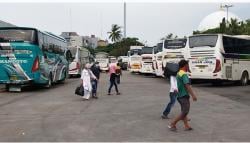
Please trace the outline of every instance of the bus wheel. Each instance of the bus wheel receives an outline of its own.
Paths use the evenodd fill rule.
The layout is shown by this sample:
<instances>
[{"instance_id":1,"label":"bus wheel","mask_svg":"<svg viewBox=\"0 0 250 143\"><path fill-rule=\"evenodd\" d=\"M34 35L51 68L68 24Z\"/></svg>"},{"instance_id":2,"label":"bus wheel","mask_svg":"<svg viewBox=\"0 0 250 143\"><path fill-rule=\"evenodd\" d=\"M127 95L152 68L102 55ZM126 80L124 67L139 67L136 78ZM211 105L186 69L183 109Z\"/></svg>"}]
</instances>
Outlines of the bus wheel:
<instances>
[{"instance_id":1,"label":"bus wheel","mask_svg":"<svg viewBox=\"0 0 250 143\"><path fill-rule=\"evenodd\" d=\"M245 71L244 71L241 78L240 83L243 87L244 86L248 85L249 77L248 73Z\"/></svg>"},{"instance_id":2,"label":"bus wheel","mask_svg":"<svg viewBox=\"0 0 250 143\"><path fill-rule=\"evenodd\" d=\"M52 75L50 74L47 85L44 87L48 88L51 88L52 84Z\"/></svg>"}]
</instances>

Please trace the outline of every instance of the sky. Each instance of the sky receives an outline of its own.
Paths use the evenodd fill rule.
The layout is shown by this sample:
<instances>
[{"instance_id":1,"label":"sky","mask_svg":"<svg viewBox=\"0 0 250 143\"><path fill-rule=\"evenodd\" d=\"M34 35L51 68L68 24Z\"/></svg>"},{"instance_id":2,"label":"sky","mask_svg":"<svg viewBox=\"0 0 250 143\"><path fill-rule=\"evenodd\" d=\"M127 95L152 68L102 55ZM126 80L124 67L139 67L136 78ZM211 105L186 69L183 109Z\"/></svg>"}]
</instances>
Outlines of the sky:
<instances>
[{"instance_id":1,"label":"sky","mask_svg":"<svg viewBox=\"0 0 250 143\"><path fill-rule=\"evenodd\" d=\"M0 20L6 21L19 26L30 27L34 27L44 31L48 31L59 35L63 32L68 31L73 31L83 36L92 35L92 34L103 39L108 39L108 35L107 32L110 31L112 24L117 24L123 28L123 3L96 3L71 3L67 3L1 3L0 16ZM147 2L131 3L127 2L127 37L138 37L140 41L153 46L169 33L173 33L179 37L191 35L194 30L197 30L199 24L205 16L219 10L220 3L159 3ZM250 2L248 3L229 3L235 5L229 11L239 16L243 20L250 19Z\"/></svg>"}]
</instances>

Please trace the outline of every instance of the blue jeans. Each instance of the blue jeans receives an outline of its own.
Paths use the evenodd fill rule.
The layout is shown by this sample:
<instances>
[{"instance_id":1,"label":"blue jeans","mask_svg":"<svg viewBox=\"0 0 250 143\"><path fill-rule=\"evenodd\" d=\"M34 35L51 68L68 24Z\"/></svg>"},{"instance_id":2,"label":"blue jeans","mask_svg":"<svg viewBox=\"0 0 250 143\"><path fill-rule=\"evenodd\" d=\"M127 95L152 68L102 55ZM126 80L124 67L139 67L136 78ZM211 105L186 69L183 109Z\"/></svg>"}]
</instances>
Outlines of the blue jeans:
<instances>
[{"instance_id":1,"label":"blue jeans","mask_svg":"<svg viewBox=\"0 0 250 143\"><path fill-rule=\"evenodd\" d=\"M116 81L116 78L112 78L110 81L110 85L108 91L109 95L111 92L111 90L114 85L115 87L115 89L117 93L119 93L118 88Z\"/></svg>"},{"instance_id":2,"label":"blue jeans","mask_svg":"<svg viewBox=\"0 0 250 143\"><path fill-rule=\"evenodd\" d=\"M169 112L170 114L171 109L174 105L176 100L176 93L170 92L169 96L170 98L170 100L163 113L164 116L168 116Z\"/></svg>"},{"instance_id":3,"label":"blue jeans","mask_svg":"<svg viewBox=\"0 0 250 143\"><path fill-rule=\"evenodd\" d=\"M97 91L97 87L98 83L97 80L93 80L91 81L92 83L92 94L95 95L96 95Z\"/></svg>"}]
</instances>

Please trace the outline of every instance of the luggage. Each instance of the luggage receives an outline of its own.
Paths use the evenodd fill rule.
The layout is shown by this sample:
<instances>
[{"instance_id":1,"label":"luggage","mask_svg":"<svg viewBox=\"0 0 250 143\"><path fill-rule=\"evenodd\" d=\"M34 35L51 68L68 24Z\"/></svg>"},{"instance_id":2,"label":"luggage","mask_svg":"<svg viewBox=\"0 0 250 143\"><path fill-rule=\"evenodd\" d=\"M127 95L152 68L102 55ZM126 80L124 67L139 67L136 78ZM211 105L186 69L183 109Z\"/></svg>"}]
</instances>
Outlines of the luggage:
<instances>
[{"instance_id":1,"label":"luggage","mask_svg":"<svg viewBox=\"0 0 250 143\"><path fill-rule=\"evenodd\" d=\"M164 71L164 75L165 77L176 76L179 70L179 65L176 63L166 63L166 65Z\"/></svg>"},{"instance_id":2,"label":"luggage","mask_svg":"<svg viewBox=\"0 0 250 143\"><path fill-rule=\"evenodd\" d=\"M82 96L84 95L84 89L82 85L79 85L75 90L75 95Z\"/></svg>"}]
</instances>

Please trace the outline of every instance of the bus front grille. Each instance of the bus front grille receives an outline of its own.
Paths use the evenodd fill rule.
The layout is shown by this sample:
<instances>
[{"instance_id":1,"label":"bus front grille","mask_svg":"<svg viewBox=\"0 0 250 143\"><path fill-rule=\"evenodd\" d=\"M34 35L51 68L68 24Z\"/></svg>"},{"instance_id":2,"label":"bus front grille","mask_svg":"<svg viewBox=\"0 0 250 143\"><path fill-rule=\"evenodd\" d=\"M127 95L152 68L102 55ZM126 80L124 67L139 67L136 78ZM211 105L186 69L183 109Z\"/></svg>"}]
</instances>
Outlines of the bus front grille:
<instances>
[{"instance_id":1,"label":"bus front grille","mask_svg":"<svg viewBox=\"0 0 250 143\"><path fill-rule=\"evenodd\" d=\"M226 78L232 78L232 66L226 66Z\"/></svg>"},{"instance_id":2,"label":"bus front grille","mask_svg":"<svg viewBox=\"0 0 250 143\"><path fill-rule=\"evenodd\" d=\"M190 54L192 58L203 57L214 57L214 50L206 50L204 51L191 51Z\"/></svg>"}]
</instances>

